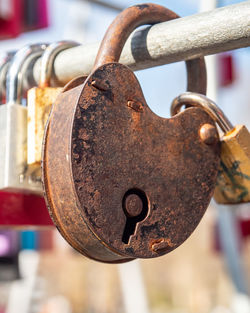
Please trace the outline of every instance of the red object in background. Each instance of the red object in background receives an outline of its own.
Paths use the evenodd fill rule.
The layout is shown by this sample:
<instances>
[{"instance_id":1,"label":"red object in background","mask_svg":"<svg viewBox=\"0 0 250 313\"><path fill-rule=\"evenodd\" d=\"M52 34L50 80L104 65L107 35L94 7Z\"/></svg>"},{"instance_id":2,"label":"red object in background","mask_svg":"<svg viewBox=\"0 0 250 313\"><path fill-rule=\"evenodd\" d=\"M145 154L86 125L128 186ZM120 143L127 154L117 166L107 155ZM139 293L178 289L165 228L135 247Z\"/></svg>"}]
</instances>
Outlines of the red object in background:
<instances>
[{"instance_id":1,"label":"red object in background","mask_svg":"<svg viewBox=\"0 0 250 313\"><path fill-rule=\"evenodd\" d=\"M246 237L250 236L250 219L244 219L246 218L242 219L243 218L239 219L239 221L241 232L243 238L248 238Z\"/></svg>"},{"instance_id":2,"label":"red object in background","mask_svg":"<svg viewBox=\"0 0 250 313\"><path fill-rule=\"evenodd\" d=\"M16 37L21 33L22 29L22 17L23 19L22 12L22 4L20 0L10 0L11 12L10 16L5 17L0 15L0 39L3 39Z\"/></svg>"},{"instance_id":3,"label":"red object in background","mask_svg":"<svg viewBox=\"0 0 250 313\"><path fill-rule=\"evenodd\" d=\"M0 227L4 226L15 227L20 227L25 228L31 226L35 227L48 226L54 226L54 225L50 217L43 197L41 197L34 195L29 195L17 193L0 192Z\"/></svg>"},{"instance_id":4,"label":"red object in background","mask_svg":"<svg viewBox=\"0 0 250 313\"><path fill-rule=\"evenodd\" d=\"M48 9L47 0L38 0L38 8L39 16L38 23L36 27L38 29L45 28L49 26L48 13Z\"/></svg>"},{"instance_id":5,"label":"red object in background","mask_svg":"<svg viewBox=\"0 0 250 313\"><path fill-rule=\"evenodd\" d=\"M230 85L234 82L235 78L234 62L233 55L228 53L224 53L226 54L221 54L218 56L219 74L219 86L221 87L225 87Z\"/></svg>"},{"instance_id":6,"label":"red object in background","mask_svg":"<svg viewBox=\"0 0 250 313\"><path fill-rule=\"evenodd\" d=\"M23 32L45 28L49 26L48 17L48 9L47 0L5 0L10 2L8 4L10 7L10 12L6 16L1 10L1 4L0 7L0 39L14 38L18 36ZM2 1L0 0L0 5Z\"/></svg>"},{"instance_id":7,"label":"red object in background","mask_svg":"<svg viewBox=\"0 0 250 313\"><path fill-rule=\"evenodd\" d=\"M48 27L48 11L47 0L18 0L23 2L23 31L28 31L35 30Z\"/></svg>"},{"instance_id":8,"label":"red object in background","mask_svg":"<svg viewBox=\"0 0 250 313\"><path fill-rule=\"evenodd\" d=\"M250 219L237 217L237 223L239 227L240 233L240 248L242 248L244 243L250 236ZM213 247L216 252L222 252L222 248L220 240L219 231L219 227L218 223L216 223L214 229L214 234Z\"/></svg>"}]
</instances>

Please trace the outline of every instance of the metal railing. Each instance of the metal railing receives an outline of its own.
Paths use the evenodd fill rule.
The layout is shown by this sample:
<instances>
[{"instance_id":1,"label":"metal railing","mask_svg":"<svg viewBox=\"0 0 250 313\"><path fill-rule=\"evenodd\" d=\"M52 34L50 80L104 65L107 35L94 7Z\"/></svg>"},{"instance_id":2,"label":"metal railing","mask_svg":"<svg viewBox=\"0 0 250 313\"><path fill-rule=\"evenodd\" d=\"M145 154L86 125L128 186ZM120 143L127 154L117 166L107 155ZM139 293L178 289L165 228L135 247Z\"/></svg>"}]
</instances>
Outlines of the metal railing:
<instances>
[{"instance_id":1,"label":"metal railing","mask_svg":"<svg viewBox=\"0 0 250 313\"><path fill-rule=\"evenodd\" d=\"M135 31L128 40L123 50L120 61L134 70L139 70L175 62L194 58L198 56L204 56L249 46L250 44L250 1L246 1L238 4L228 6L182 18L158 24L142 29ZM100 43L84 45L66 50L60 53L55 59L54 70L55 75L58 82L63 85L73 78L77 76L89 74L92 68L98 49ZM36 82L38 82L40 67L40 60L38 60L33 67L33 75Z\"/></svg>"}]
</instances>

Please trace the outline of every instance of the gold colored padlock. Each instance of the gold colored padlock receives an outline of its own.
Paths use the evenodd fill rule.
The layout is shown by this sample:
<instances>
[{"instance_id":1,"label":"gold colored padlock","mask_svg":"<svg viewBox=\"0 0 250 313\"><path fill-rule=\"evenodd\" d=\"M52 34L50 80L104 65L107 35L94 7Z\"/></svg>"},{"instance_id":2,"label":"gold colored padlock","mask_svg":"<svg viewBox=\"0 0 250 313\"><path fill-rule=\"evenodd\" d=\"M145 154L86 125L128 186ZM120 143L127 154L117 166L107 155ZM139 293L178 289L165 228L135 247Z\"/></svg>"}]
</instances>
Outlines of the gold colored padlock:
<instances>
[{"instance_id":1,"label":"gold colored padlock","mask_svg":"<svg viewBox=\"0 0 250 313\"><path fill-rule=\"evenodd\" d=\"M63 88L57 87L49 87L52 73L54 60L57 54L62 51L80 44L72 41L62 41L54 43L50 44L46 49L41 59L41 70L39 86L31 89L27 92L28 114L28 164L31 171L38 169L40 172L41 155L42 143L44 130L52 105Z\"/></svg>"},{"instance_id":2,"label":"gold colored padlock","mask_svg":"<svg viewBox=\"0 0 250 313\"><path fill-rule=\"evenodd\" d=\"M235 204L239 203L250 202L250 133L244 125L237 125L234 127L225 115L214 102L203 95L189 92L187 92L174 99L171 108L171 114L174 115L178 113L183 105L190 106L196 106L201 107L213 118L224 133L221 137L221 156L220 168L217 179L217 182L214 194L214 198L217 203L226 204ZM212 135L207 129L207 133L201 134L201 136L206 136L205 140L209 141L210 136L212 139Z\"/></svg>"}]
</instances>

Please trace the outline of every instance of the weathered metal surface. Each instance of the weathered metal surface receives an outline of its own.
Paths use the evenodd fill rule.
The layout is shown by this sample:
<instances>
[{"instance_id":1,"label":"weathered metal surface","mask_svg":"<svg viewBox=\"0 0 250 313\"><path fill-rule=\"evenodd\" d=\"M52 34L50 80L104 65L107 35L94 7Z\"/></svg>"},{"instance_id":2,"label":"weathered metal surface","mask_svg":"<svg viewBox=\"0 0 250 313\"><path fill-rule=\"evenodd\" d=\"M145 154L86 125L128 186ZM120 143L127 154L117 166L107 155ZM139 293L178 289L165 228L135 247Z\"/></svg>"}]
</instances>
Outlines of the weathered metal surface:
<instances>
[{"instance_id":1,"label":"weathered metal surface","mask_svg":"<svg viewBox=\"0 0 250 313\"><path fill-rule=\"evenodd\" d=\"M191 108L171 119L164 119L157 116L148 108L137 81L132 72L125 67L118 64L109 64L97 70L84 85L61 94L55 104L52 112L45 142L44 162L43 167L46 196L51 215L58 228L69 243L83 254L100 261L109 262L123 261L127 258L141 257L143 258L156 257L172 250L182 243L196 228L208 205L214 190L219 161L219 152L218 141L213 145L204 145L199 136L199 129L205 124L214 125L212 120L202 109ZM136 225L135 233L126 245L122 240L127 219L122 206L123 199L126 191L136 189L146 194L148 202L147 216ZM109 87L106 92L94 87L91 82L97 78L103 78ZM143 107L142 113L128 107L128 101L132 99ZM165 248L155 248L160 240L164 242ZM123 89L118 88L122 83Z\"/></svg>"},{"instance_id":2,"label":"weathered metal surface","mask_svg":"<svg viewBox=\"0 0 250 313\"><path fill-rule=\"evenodd\" d=\"M38 177L40 177L41 155L42 143L44 131L45 126L53 103L58 95L62 90L62 88L48 87L43 88L41 87L34 87L28 90L27 94L28 112L28 122L27 129L28 127L27 148L27 162L29 166L35 169L39 169L38 173Z\"/></svg>"},{"instance_id":3,"label":"weathered metal surface","mask_svg":"<svg viewBox=\"0 0 250 313\"><path fill-rule=\"evenodd\" d=\"M72 178L70 145L72 126L72 120L74 115L75 105L77 103L82 87L79 83L83 83L84 77L75 80L64 87L66 91L60 94L53 106L50 119L45 132L42 162L43 173L43 181L45 192L45 199L51 218L64 238L77 250L82 254L93 259L105 262L111 262L119 263L121 257L109 249L90 231L88 223L81 214L79 202L75 195L75 187Z\"/></svg>"},{"instance_id":4,"label":"weathered metal surface","mask_svg":"<svg viewBox=\"0 0 250 313\"><path fill-rule=\"evenodd\" d=\"M239 203L250 202L250 134L247 128L243 125L236 125L232 131L225 134L221 139L221 163L214 195L215 202L226 204L235 204Z\"/></svg>"},{"instance_id":5,"label":"weathered metal surface","mask_svg":"<svg viewBox=\"0 0 250 313\"><path fill-rule=\"evenodd\" d=\"M46 200L52 217L59 230L68 242L81 253L95 260L112 263L123 262L138 258L150 258L165 254L179 246L193 232L203 215L213 194L219 163L219 148L218 139L211 145L204 144L200 137L199 130L205 124L215 125L212 119L203 109L191 108L170 119L164 119L154 114L147 105L137 79L131 70L117 62L101 65L97 59L95 69L81 86L74 82L66 87L64 92L60 94L53 107L44 139L43 178ZM120 24L117 19L109 29L99 54L104 62L117 60L122 48L118 39L128 36L129 32L122 29L129 25L129 31L142 23L137 21L142 17L144 23L152 22L151 13L154 21L175 16L173 12L157 5L150 4L132 7L126 10L129 15L127 22L120 20L123 26L120 33L116 31ZM189 84L195 89L205 92L206 82L203 59L195 60L189 71ZM106 48L110 49L107 58L105 52ZM116 38L111 37L112 31Z\"/></svg>"}]
</instances>

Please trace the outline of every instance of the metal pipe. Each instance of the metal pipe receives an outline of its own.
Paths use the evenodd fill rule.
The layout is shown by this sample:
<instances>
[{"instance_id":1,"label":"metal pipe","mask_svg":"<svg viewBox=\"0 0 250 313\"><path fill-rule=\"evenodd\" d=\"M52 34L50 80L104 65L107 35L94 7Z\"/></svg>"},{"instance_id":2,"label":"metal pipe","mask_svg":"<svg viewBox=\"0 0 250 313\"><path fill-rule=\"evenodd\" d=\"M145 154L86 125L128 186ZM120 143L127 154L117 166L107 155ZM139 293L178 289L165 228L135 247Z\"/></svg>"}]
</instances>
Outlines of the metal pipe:
<instances>
[{"instance_id":1,"label":"metal pipe","mask_svg":"<svg viewBox=\"0 0 250 313\"><path fill-rule=\"evenodd\" d=\"M246 1L238 4L228 6L211 11L205 12L182 18L158 24L137 31L130 36L123 50L121 57L120 62L128 66L133 70L139 70L184 60L192 59L201 56L214 54L220 52L246 47L250 45L250 1ZM62 86L73 78L77 76L89 74L93 66L96 55L99 47L99 43L71 48L59 53L55 60L54 67L54 71L56 79ZM36 82L39 82L40 61L37 61L33 69L33 74Z\"/></svg>"}]
</instances>

